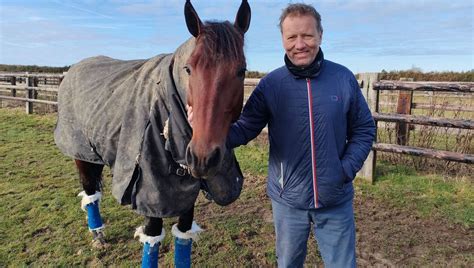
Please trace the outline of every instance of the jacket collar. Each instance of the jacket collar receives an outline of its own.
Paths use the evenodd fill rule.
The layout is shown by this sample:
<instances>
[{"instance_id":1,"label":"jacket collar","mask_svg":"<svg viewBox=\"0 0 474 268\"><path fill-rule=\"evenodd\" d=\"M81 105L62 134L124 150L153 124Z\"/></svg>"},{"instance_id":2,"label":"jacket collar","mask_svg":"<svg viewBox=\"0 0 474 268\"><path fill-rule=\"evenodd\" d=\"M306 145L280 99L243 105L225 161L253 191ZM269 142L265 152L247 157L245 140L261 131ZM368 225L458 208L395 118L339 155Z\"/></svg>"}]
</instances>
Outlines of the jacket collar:
<instances>
[{"instance_id":1,"label":"jacket collar","mask_svg":"<svg viewBox=\"0 0 474 268\"><path fill-rule=\"evenodd\" d=\"M309 66L303 67L299 67L293 64L290 60L286 54L285 54L284 58L285 64L288 70L297 78L310 78L317 77L319 74L321 70L324 60L324 55L321 48L320 48L318 53L315 59Z\"/></svg>"}]
</instances>

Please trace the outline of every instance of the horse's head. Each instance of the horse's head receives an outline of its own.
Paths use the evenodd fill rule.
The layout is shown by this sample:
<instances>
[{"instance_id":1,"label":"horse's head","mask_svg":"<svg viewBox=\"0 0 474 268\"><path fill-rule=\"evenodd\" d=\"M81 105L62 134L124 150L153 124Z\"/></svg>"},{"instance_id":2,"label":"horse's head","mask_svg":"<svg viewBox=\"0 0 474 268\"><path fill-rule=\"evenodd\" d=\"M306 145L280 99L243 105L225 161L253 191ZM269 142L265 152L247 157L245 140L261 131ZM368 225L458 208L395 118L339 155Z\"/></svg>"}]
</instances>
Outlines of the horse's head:
<instances>
[{"instance_id":1,"label":"horse's head","mask_svg":"<svg viewBox=\"0 0 474 268\"><path fill-rule=\"evenodd\" d=\"M231 123L239 117L242 108L244 83L246 64L243 48L244 40L244 34L248 29L250 22L250 8L246 0L242 1L235 20L234 24L227 22L212 22L202 23L200 19L189 0L185 3L185 16L188 29L195 38L195 47L186 63L185 69L188 74L187 104L193 108L193 135L186 152L186 160L194 177L206 177L211 176L217 172L221 165L225 151L225 142Z\"/></svg>"}]
</instances>

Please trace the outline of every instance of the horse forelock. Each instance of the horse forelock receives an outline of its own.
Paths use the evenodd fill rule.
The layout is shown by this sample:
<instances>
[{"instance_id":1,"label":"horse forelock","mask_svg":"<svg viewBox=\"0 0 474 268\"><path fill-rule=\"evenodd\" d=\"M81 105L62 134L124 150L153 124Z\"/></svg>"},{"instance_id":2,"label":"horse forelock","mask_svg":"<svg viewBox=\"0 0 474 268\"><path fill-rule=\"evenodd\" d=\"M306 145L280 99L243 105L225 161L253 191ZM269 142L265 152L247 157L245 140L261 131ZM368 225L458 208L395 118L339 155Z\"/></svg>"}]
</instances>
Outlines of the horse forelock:
<instances>
[{"instance_id":1,"label":"horse forelock","mask_svg":"<svg viewBox=\"0 0 474 268\"><path fill-rule=\"evenodd\" d=\"M201 29L200 34L196 42L200 50L196 49L193 54L192 57L199 61L203 66L214 65L220 62L226 62L230 61L239 64L245 64L245 58L243 50L244 41L243 34L229 22L225 21L226 22L206 22Z\"/></svg>"}]
</instances>

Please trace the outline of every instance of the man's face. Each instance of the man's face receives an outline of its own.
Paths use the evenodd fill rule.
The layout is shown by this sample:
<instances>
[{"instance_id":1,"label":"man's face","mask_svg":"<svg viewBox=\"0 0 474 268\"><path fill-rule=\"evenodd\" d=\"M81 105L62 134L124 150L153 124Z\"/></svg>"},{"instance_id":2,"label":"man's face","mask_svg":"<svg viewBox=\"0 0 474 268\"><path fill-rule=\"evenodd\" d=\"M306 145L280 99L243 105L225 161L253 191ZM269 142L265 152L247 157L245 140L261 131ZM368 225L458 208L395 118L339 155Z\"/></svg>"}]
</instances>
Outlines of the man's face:
<instances>
[{"instance_id":1,"label":"man's face","mask_svg":"<svg viewBox=\"0 0 474 268\"><path fill-rule=\"evenodd\" d=\"M321 43L322 35L317 29L316 25L316 20L311 15L305 15L301 16L297 15L292 16L286 17L282 23L282 34L283 46L290 61L295 65L299 67L305 67L312 63L316 57L316 56L319 51L319 47Z\"/></svg>"}]
</instances>

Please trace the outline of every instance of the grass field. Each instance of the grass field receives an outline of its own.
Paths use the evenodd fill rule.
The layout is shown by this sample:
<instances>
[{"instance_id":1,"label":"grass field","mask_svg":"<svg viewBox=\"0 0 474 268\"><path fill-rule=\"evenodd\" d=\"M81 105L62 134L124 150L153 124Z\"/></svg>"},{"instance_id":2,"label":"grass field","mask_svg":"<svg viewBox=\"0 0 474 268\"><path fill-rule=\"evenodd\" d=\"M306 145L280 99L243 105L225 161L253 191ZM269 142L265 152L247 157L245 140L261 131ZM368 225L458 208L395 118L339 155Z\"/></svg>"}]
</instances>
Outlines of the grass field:
<instances>
[{"instance_id":1,"label":"grass field","mask_svg":"<svg viewBox=\"0 0 474 268\"><path fill-rule=\"evenodd\" d=\"M23 109L0 109L0 249L0 267L34 266L104 266L117 265L129 267L140 265L142 245L133 237L134 229L143 223L143 219L127 207L119 206L110 193L111 174L107 169L104 175L104 198L101 204L109 245L107 249L91 250L84 212L80 208L80 200L76 195L82 190L72 160L62 155L55 146L52 135L56 115L25 115ZM220 207L200 196L196 208L196 220L206 231L193 249L193 263L197 266L273 266L275 262L273 228L269 201L265 193L265 180L267 155L265 143L257 142L237 150L239 161L246 178L242 194L238 201L227 207ZM456 229L467 230L469 235L465 239L471 239L474 222L474 191L472 177L449 178L432 174L417 174L413 169L380 163L377 167L378 181L372 185L356 179L356 194L362 207L366 200L371 200L428 222L441 221ZM410 266L429 265L433 259L446 263L451 259L459 259L462 265L474 263L472 241L462 241L471 252L453 253L451 248L441 249L431 255L420 254L419 259L395 263ZM170 232L171 226L177 219L165 219L165 228L168 232L167 237L160 249L160 265L172 266L173 253ZM322 262L316 253L316 246L311 242L306 264L316 264ZM400 251L388 251L380 253L385 259L402 260ZM364 218L360 212L356 217L361 226L359 232L371 232L363 230ZM373 245L383 250L384 245ZM393 247L391 243L384 246ZM357 234L363 237L364 233Z\"/></svg>"}]
</instances>

